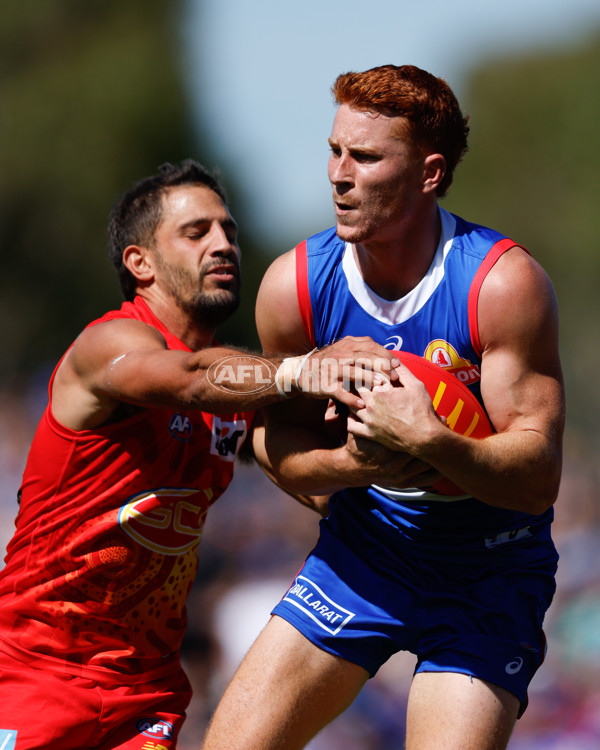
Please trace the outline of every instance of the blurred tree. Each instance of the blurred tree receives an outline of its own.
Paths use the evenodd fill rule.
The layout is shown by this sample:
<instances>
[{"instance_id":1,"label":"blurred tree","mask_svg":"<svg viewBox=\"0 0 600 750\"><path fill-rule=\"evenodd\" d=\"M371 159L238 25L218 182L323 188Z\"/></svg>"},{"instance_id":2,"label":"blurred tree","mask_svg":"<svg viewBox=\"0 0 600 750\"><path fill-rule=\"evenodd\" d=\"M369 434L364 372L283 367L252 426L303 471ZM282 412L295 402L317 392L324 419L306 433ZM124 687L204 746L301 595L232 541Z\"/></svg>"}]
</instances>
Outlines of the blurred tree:
<instances>
[{"instance_id":1,"label":"blurred tree","mask_svg":"<svg viewBox=\"0 0 600 750\"><path fill-rule=\"evenodd\" d=\"M117 280L107 256L106 227L109 210L116 197L144 175L154 173L161 163L194 156L212 169L215 165L201 157L208 151L197 125L192 126L190 109L184 95L177 51L180 2L176 0L48 0L14 0L4 3L0 25L0 97L3 105L0 120L0 242L3 270L0 279L0 333L3 343L0 377L7 378L52 365L83 326L107 308L121 304Z\"/></svg>"},{"instance_id":2,"label":"blurred tree","mask_svg":"<svg viewBox=\"0 0 600 750\"><path fill-rule=\"evenodd\" d=\"M471 115L470 151L459 169L445 206L465 217L500 230L522 244L544 265L555 285L561 312L561 347L567 387L569 428L585 434L593 444L599 442L600 392L596 385L600 363L598 332L600 324L600 302L597 287L600 276L600 257L596 245L600 231L600 215L596 207L600 188L600 151L597 147L600 122L600 36L577 48L489 62L473 76L463 106Z\"/></svg>"}]
</instances>

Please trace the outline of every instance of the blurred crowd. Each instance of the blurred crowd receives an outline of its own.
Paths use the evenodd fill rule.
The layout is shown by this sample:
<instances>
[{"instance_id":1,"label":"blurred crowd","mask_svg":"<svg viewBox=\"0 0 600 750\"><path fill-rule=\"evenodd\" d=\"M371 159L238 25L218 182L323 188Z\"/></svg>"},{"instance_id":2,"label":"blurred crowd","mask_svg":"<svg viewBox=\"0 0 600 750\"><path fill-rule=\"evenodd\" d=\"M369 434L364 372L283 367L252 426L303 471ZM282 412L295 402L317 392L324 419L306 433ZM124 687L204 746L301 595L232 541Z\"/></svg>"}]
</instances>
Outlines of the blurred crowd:
<instances>
[{"instance_id":1,"label":"blurred crowd","mask_svg":"<svg viewBox=\"0 0 600 750\"><path fill-rule=\"evenodd\" d=\"M195 692L180 739L180 750L196 750L214 706L245 652L268 618L270 609L282 595L318 536L318 516L281 492L254 466L240 465L230 488L209 512L200 551L198 575L188 604L189 626L183 650L184 663ZM518 722L509 746L510 750L599 750L600 740L600 471L589 454L589 445L570 436L566 440L565 466L560 496L556 506L555 539L560 555L557 593L544 624L549 646L546 661L531 683L529 708ZM397 654L370 680L351 708L310 743L309 750L398 750L404 731L405 706L415 660L411 655ZM11 535L17 510L16 495L33 431L46 402L46 374L35 384L6 384L0 388L0 549L2 554Z\"/></svg>"}]
</instances>

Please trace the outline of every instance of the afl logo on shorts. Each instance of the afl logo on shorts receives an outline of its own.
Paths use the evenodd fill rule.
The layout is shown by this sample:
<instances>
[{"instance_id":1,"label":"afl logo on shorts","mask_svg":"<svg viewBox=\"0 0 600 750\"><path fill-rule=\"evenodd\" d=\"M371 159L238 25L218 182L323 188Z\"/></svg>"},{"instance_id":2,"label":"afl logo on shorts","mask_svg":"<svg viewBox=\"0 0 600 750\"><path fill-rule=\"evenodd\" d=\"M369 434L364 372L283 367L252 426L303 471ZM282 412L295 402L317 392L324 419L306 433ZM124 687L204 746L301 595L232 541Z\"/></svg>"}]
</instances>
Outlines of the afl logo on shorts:
<instances>
[{"instance_id":1,"label":"afl logo on shorts","mask_svg":"<svg viewBox=\"0 0 600 750\"><path fill-rule=\"evenodd\" d=\"M173 727L171 723L157 718L145 718L140 720L136 723L136 727L139 733L155 739L167 739L172 737L173 733Z\"/></svg>"},{"instance_id":2,"label":"afl logo on shorts","mask_svg":"<svg viewBox=\"0 0 600 750\"><path fill-rule=\"evenodd\" d=\"M165 555L178 555L186 552L198 544L202 533L206 514L212 494L210 490L186 489L161 489L141 493L132 497L119 511L118 522L120 527L128 536L147 549Z\"/></svg>"}]
</instances>

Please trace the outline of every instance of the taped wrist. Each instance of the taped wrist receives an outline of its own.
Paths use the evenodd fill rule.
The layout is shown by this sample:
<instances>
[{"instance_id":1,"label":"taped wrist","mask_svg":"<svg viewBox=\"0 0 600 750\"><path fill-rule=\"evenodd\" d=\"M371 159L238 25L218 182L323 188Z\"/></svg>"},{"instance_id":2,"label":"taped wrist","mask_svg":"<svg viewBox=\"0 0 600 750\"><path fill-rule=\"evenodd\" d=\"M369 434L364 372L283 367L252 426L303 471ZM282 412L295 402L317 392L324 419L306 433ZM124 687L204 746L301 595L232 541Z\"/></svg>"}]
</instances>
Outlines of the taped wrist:
<instances>
[{"instance_id":1,"label":"taped wrist","mask_svg":"<svg viewBox=\"0 0 600 750\"><path fill-rule=\"evenodd\" d=\"M306 354L285 358L277 369L275 376L275 383L279 392L282 397L287 398L291 396L294 389L302 391L299 380L304 366L309 357L317 351L318 347Z\"/></svg>"}]
</instances>

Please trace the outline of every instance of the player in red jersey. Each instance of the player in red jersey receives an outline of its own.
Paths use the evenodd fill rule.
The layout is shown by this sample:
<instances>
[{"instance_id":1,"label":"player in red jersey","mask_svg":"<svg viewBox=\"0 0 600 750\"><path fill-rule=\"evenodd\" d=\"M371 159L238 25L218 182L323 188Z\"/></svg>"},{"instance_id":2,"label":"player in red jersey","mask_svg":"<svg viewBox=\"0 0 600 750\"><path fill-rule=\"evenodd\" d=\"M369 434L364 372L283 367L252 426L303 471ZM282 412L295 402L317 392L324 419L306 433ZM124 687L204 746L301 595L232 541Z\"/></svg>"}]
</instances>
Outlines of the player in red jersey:
<instances>
[{"instance_id":1,"label":"player in red jersey","mask_svg":"<svg viewBox=\"0 0 600 750\"><path fill-rule=\"evenodd\" d=\"M252 429L253 410L308 389L314 397L334 396L354 407L359 399L343 389L341 380L327 384L305 376L306 363L340 356L367 380L394 356L366 338L348 338L308 357L265 359L215 343L216 327L237 309L240 283L237 230L219 183L191 159L180 166L164 165L159 174L141 181L114 205L109 230L112 260L118 272L125 303L85 328L60 361L50 380L48 404L33 441L20 492L20 510L0 580L0 667L2 674L0 737L3 748L110 749L174 748L190 697L189 684L180 664L180 647L186 624L186 600L197 569L197 552L207 509L224 491L232 478L234 459L245 441L252 441L257 457L268 471L259 428ZM319 498L303 498L317 507Z\"/></svg>"}]
</instances>

